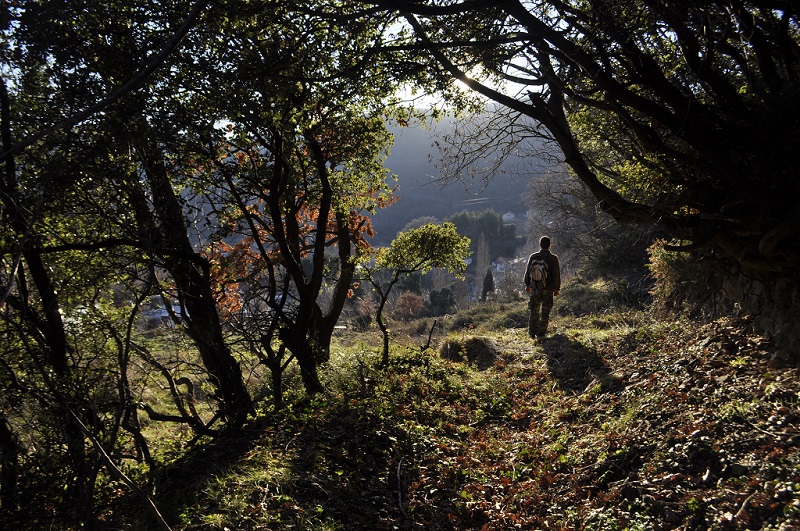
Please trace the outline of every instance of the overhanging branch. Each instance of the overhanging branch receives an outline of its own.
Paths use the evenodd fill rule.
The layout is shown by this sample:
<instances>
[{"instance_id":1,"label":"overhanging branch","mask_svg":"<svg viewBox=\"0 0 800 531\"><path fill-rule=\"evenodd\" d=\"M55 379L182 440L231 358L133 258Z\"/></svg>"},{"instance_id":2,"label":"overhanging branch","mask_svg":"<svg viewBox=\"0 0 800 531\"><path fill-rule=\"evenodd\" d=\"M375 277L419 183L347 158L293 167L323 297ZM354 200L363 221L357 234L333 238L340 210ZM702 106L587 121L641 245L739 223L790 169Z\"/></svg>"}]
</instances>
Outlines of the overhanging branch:
<instances>
[{"instance_id":1,"label":"overhanging branch","mask_svg":"<svg viewBox=\"0 0 800 531\"><path fill-rule=\"evenodd\" d=\"M12 146L4 145L5 149L0 155L0 162L4 161L44 138L58 131L70 129L128 94L143 86L152 73L162 66L167 57L174 51L191 28L209 0L198 0L185 20L173 36L165 44L161 51L155 55L145 67L132 76L130 80L113 91L93 105L63 120L24 139L19 143Z\"/></svg>"}]
</instances>

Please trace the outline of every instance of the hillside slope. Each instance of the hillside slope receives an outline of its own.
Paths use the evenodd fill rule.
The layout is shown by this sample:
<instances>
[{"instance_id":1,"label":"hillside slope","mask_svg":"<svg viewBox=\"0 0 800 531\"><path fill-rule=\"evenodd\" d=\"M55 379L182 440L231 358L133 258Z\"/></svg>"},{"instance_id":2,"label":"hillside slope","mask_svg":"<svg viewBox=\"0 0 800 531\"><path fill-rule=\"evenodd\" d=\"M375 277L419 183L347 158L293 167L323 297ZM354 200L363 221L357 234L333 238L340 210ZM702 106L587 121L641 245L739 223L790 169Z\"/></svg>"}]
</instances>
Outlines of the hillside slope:
<instances>
[{"instance_id":1,"label":"hillside slope","mask_svg":"<svg viewBox=\"0 0 800 531\"><path fill-rule=\"evenodd\" d=\"M723 320L702 324L679 320L669 322L636 312L589 317L557 317L551 339L533 344L521 329L480 330L482 325L434 339L450 349L419 351L420 336L400 338L388 371L375 370L364 338L342 337L335 368L327 371L329 394L312 404L278 414L268 413L246 430L231 435L171 468L156 500L176 529L797 529L800 524L800 378L796 369L767 366L771 347L765 339L751 333L747 322ZM142 515L117 509L112 520L137 521ZM522 311L518 307L494 307L490 315Z\"/></svg>"},{"instance_id":2,"label":"hillside slope","mask_svg":"<svg viewBox=\"0 0 800 531\"><path fill-rule=\"evenodd\" d=\"M463 210L478 211L490 209L500 213L511 212L522 217L527 209L523 200L531 180L537 178L537 174L527 165L522 169L515 167L513 160L505 163L501 172L489 182L465 176L463 181L445 184L441 182L441 175L436 165L441 155L434 143L441 135L452 135L453 120L444 120L436 125L435 131L415 125L405 128L392 128L395 143L385 165L398 179L396 183L390 183L391 187L398 186L396 196L400 200L386 209L378 211L373 217L373 225L376 230L375 245L387 245L407 223L419 217L431 216L443 219Z\"/></svg>"}]
</instances>

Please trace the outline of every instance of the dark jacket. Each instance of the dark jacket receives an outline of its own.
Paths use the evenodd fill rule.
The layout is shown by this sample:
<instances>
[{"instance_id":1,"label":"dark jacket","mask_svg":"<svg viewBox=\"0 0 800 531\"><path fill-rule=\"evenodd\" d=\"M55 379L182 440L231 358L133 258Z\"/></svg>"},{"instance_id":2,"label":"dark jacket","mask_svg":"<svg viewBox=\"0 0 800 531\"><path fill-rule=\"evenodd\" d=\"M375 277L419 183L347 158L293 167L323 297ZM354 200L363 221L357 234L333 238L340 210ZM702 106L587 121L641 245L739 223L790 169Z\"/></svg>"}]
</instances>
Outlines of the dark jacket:
<instances>
[{"instance_id":1,"label":"dark jacket","mask_svg":"<svg viewBox=\"0 0 800 531\"><path fill-rule=\"evenodd\" d=\"M531 255L527 263L524 280L526 288L530 286L530 269L531 261L535 259L542 258L547 264L549 270L545 290L552 291L560 290L561 283L560 266L557 255L550 252L549 249L543 249Z\"/></svg>"}]
</instances>

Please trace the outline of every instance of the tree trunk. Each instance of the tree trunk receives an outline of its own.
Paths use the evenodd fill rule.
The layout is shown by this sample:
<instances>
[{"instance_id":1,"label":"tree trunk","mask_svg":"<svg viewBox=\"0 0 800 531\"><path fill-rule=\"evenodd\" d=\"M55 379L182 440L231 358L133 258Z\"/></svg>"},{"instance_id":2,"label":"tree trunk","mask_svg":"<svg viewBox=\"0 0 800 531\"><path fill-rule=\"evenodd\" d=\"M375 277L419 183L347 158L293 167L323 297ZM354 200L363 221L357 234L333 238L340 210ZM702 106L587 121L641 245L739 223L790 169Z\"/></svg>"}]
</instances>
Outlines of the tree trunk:
<instances>
[{"instance_id":1,"label":"tree trunk","mask_svg":"<svg viewBox=\"0 0 800 531\"><path fill-rule=\"evenodd\" d=\"M27 217L27 209L36 210L35 205L24 205L20 198L16 159L13 155L8 155L3 164L3 177L0 181L0 201L3 206L4 213L19 242L27 242L23 249L23 257L32 280L39 294L45 319L45 326L40 328L46 337L50 361L56 373L63 374L67 371L67 344L59 304L54 285L40 254L36 253L37 236L31 229L31 222ZM4 150L12 149L12 131L10 102L5 81L0 80L0 136Z\"/></svg>"},{"instance_id":2,"label":"tree trunk","mask_svg":"<svg viewBox=\"0 0 800 531\"><path fill-rule=\"evenodd\" d=\"M376 321L380 330L381 330L383 338L383 346L381 362L381 366L384 367L388 366L389 360L389 342L390 338L388 329L383 321L383 311L388 295L388 291L385 295L381 294L381 299L376 314Z\"/></svg>"},{"instance_id":3,"label":"tree trunk","mask_svg":"<svg viewBox=\"0 0 800 531\"><path fill-rule=\"evenodd\" d=\"M272 385L273 403L276 410L282 409L283 405L282 378L283 370L280 361L274 366L270 366Z\"/></svg>"},{"instance_id":4,"label":"tree trunk","mask_svg":"<svg viewBox=\"0 0 800 531\"><path fill-rule=\"evenodd\" d=\"M317 368L318 366L313 346L307 343L304 345L300 343L296 342L291 350L294 352L301 372L301 378L306 392L310 397L325 390L320 381Z\"/></svg>"},{"instance_id":5,"label":"tree trunk","mask_svg":"<svg viewBox=\"0 0 800 531\"><path fill-rule=\"evenodd\" d=\"M177 284L182 301L187 311L184 321L188 333L194 342L206 368L215 380L215 386L219 389L224 415L232 425L240 425L245 419L252 406L251 398L244 386L241 370L224 340L222 333L222 327L207 277L196 264L187 264L184 260L170 267L170 272Z\"/></svg>"},{"instance_id":6,"label":"tree trunk","mask_svg":"<svg viewBox=\"0 0 800 531\"><path fill-rule=\"evenodd\" d=\"M19 459L20 447L14 434L7 424L5 416L0 412L0 488L0 508L9 514L17 512L17 481L19 469Z\"/></svg>"},{"instance_id":7,"label":"tree trunk","mask_svg":"<svg viewBox=\"0 0 800 531\"><path fill-rule=\"evenodd\" d=\"M317 363L322 363L328 361L330 354L330 345L335 328L351 288L355 270L355 263L351 260L352 250L351 234L347 219L340 212L336 213L338 251L339 259L339 276L334 286L332 298L327 314L323 314L320 308L319 314L315 314L315 323L320 349Z\"/></svg>"},{"instance_id":8,"label":"tree trunk","mask_svg":"<svg viewBox=\"0 0 800 531\"><path fill-rule=\"evenodd\" d=\"M251 399L244 385L241 370L225 342L210 279L208 262L193 251L185 226L185 220L180 203L174 192L166 170L160 158L150 153L145 163L156 216L158 220L158 238L165 249L155 249L154 253L163 255L165 265L174 281L182 304L186 312L182 317L188 333L196 345L205 367L213 378L213 383L219 391L223 413L228 421L234 425L242 424L252 406ZM143 227L145 233L153 227Z\"/></svg>"},{"instance_id":9,"label":"tree trunk","mask_svg":"<svg viewBox=\"0 0 800 531\"><path fill-rule=\"evenodd\" d=\"M62 384L71 380L68 343L61 314L61 306L52 275L38 251L39 236L33 229L36 220L30 218L30 213L36 211L37 205L25 204L20 198L17 166L14 154L7 154L3 164L3 174L0 180L0 201L2 212L16 239L25 244L22 253L23 259L17 278L22 319L42 334L37 346L47 355L49 366L40 366L43 378L48 382L49 391L56 397L49 405L59 421L63 421L64 439L58 442L66 447L67 465L74 479L67 487L65 497L69 502L71 512L87 523L92 511L92 494L97 473L92 473L93 465L87 458L83 435L69 416L64 415L61 400L68 400L59 396ZM4 150L9 151L13 146L10 102L5 81L0 80L0 136ZM39 295L42 317L32 306L26 278L26 269ZM11 457L10 463L15 463L18 455L8 448L10 433L0 433L4 458ZM15 465L7 470L4 462L1 482L10 486L16 483ZM0 431L8 431L4 416L0 416ZM38 356L37 352L29 352L32 357Z\"/></svg>"},{"instance_id":10,"label":"tree trunk","mask_svg":"<svg viewBox=\"0 0 800 531\"><path fill-rule=\"evenodd\" d=\"M389 360L389 342L390 338L389 331L383 320L383 311L388 300L391 291L393 287L398 281L400 277L399 271L395 270L390 281L384 290L371 274L368 275L368 279L380 297L375 319L382 333L383 339L383 346L381 362L382 367L388 366Z\"/></svg>"}]
</instances>

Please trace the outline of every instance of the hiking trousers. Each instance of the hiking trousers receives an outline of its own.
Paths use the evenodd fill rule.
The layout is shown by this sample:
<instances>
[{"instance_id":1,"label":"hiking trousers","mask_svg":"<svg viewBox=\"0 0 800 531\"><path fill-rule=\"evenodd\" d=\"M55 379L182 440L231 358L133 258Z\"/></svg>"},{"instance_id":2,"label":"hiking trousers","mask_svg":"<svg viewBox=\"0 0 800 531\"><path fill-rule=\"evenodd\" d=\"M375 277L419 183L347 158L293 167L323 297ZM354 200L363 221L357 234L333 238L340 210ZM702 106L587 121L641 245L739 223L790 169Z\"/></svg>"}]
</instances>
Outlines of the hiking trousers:
<instances>
[{"instance_id":1,"label":"hiking trousers","mask_svg":"<svg viewBox=\"0 0 800 531\"><path fill-rule=\"evenodd\" d=\"M554 303L554 296L552 290L540 289L534 289L532 290L528 305L530 312L528 326L528 330L530 337L542 337L546 335L549 320L549 316Z\"/></svg>"}]
</instances>

